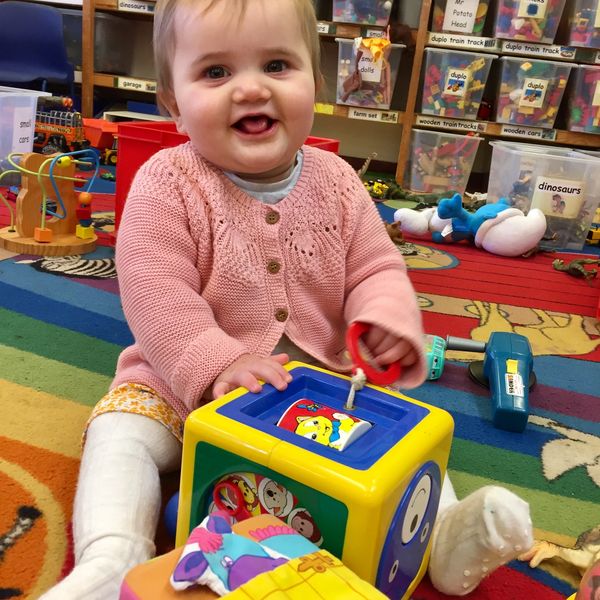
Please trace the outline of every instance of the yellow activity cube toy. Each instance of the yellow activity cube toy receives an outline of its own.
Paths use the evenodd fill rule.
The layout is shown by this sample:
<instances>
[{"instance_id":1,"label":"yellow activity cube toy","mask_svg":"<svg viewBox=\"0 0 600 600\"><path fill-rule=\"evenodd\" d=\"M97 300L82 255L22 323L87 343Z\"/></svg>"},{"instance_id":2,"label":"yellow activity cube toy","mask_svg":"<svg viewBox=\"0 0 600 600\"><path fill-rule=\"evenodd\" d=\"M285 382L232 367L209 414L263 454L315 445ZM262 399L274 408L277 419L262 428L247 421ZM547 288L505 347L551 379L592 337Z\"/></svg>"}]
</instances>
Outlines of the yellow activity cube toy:
<instances>
[{"instance_id":1,"label":"yellow activity cube toy","mask_svg":"<svg viewBox=\"0 0 600 600\"><path fill-rule=\"evenodd\" d=\"M369 385L357 393L353 410L344 409L350 386L349 377L298 362L292 362L285 366L294 378L282 393L267 384L258 395L241 388L192 412L185 425L176 545L184 544L190 532L214 507L228 510L239 519L267 512L275 515L336 556L359 576L373 584L391 599L408 598L426 572L432 531L451 445L453 422L448 412L383 388ZM360 423L361 436L343 447L316 441L312 424L329 440L341 438L352 424L347 419ZM279 425L292 406L315 412L316 417L297 417L298 428L294 431Z\"/></svg>"}]
</instances>

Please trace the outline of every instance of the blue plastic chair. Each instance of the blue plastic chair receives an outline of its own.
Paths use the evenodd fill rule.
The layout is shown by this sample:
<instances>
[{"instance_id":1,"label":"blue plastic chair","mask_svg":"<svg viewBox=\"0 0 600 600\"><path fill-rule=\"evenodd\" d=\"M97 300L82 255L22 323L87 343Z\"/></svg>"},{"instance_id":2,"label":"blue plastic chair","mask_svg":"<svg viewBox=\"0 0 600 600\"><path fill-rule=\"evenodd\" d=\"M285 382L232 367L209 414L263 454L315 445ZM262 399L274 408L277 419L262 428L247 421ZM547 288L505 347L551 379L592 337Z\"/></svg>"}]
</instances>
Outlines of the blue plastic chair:
<instances>
[{"instance_id":1,"label":"blue plastic chair","mask_svg":"<svg viewBox=\"0 0 600 600\"><path fill-rule=\"evenodd\" d=\"M68 60L63 34L62 14L55 7L27 2L9 1L0 2L0 82L7 85L30 84L41 84L42 91L46 91L48 82L69 85L72 98L74 93L74 67Z\"/></svg>"}]
</instances>

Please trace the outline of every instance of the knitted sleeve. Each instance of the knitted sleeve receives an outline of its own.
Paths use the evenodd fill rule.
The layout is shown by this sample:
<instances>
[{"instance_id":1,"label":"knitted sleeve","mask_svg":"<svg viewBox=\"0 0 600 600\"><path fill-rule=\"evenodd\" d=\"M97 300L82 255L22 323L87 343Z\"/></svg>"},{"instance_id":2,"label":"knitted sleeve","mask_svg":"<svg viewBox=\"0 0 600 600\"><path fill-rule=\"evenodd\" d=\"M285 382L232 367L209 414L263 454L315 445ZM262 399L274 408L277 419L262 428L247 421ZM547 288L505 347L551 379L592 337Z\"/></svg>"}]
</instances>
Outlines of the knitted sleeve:
<instances>
[{"instance_id":1,"label":"knitted sleeve","mask_svg":"<svg viewBox=\"0 0 600 600\"><path fill-rule=\"evenodd\" d=\"M118 233L116 258L123 309L142 357L189 409L195 408L203 393L222 370L247 351L244 345L228 335L218 326L211 308L201 295L203 284L201 272L208 272L212 259L209 220L196 218L194 222L207 223L204 230L191 227L188 212L192 210L206 210L200 187L186 172L191 154L186 154L177 149L171 149L157 154L139 170L131 187ZM194 176L198 178L198 164Z\"/></svg>"},{"instance_id":2,"label":"knitted sleeve","mask_svg":"<svg viewBox=\"0 0 600 600\"><path fill-rule=\"evenodd\" d=\"M408 277L402 256L389 237L375 205L358 177L349 166L347 174L347 197L343 199L346 205L345 242L347 246L345 318L347 322L360 321L377 325L410 342L419 356L418 362L412 367L404 370L398 383L401 387L408 388L416 387L424 381L426 373L426 359L424 351L422 321L414 289Z\"/></svg>"}]
</instances>

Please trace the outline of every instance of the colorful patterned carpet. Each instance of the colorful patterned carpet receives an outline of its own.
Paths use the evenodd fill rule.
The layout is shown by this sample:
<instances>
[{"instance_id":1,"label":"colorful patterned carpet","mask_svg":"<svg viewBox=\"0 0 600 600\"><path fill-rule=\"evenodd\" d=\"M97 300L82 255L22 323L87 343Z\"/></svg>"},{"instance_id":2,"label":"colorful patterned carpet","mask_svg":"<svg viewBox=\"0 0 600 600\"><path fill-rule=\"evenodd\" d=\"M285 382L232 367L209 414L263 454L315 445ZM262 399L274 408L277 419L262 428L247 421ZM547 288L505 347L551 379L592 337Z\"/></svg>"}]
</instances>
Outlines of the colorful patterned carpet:
<instances>
[{"instance_id":1,"label":"colorful patterned carpet","mask_svg":"<svg viewBox=\"0 0 600 600\"><path fill-rule=\"evenodd\" d=\"M506 486L530 502L536 535L570 547L580 533L600 523L600 418L598 386L600 382L600 324L594 317L600 291L598 280L587 283L551 269L551 255L538 255L530 259L505 259L462 245L440 247L429 243L418 245L417 254L407 257L428 332L441 336L454 335L486 341L492 331L513 331L526 335L533 345L538 383L530 395L532 417L524 434L514 434L495 429L491 424L489 391L471 382L464 362L480 356L452 354L441 378L412 392L413 396L451 411L457 425L449 469L460 498L484 484L497 483ZM79 460L81 431L92 406L108 388L119 351L132 340L120 308L117 279L93 279L80 277L82 266L69 265L67 277L44 271L42 262L31 257L2 254L0 260L0 581L0 598L35 598L71 568L70 517ZM516 561L497 571L467 598L481 600L558 600L571 594L579 578L573 568L555 559L534 570ZM424 581L413 595L415 600L444 598ZM112 250L105 246L85 258L112 259ZM88 274L109 268L110 264L97 263L84 269Z\"/></svg>"}]
</instances>

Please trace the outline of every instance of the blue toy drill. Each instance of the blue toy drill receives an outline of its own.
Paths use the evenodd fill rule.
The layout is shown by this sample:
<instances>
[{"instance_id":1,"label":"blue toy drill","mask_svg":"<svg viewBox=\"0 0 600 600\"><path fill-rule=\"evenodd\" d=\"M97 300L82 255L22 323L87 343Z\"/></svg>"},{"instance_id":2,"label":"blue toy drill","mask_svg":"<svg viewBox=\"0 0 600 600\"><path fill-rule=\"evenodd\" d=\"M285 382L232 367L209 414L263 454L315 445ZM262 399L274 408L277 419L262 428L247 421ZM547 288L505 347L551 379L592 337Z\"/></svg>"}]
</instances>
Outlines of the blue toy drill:
<instances>
[{"instance_id":1,"label":"blue toy drill","mask_svg":"<svg viewBox=\"0 0 600 600\"><path fill-rule=\"evenodd\" d=\"M523 432L526 426L529 412L528 403L528 390L535 382L535 376L533 372L533 355L528 339L520 334L504 332L493 332L487 343L449 336L444 340L437 336L426 336L426 341L429 366L429 379L439 379L443 369L445 350L456 350L485 353L484 360L470 363L469 374L477 382L490 388L492 399L493 425L498 428L515 432Z\"/></svg>"}]
</instances>

